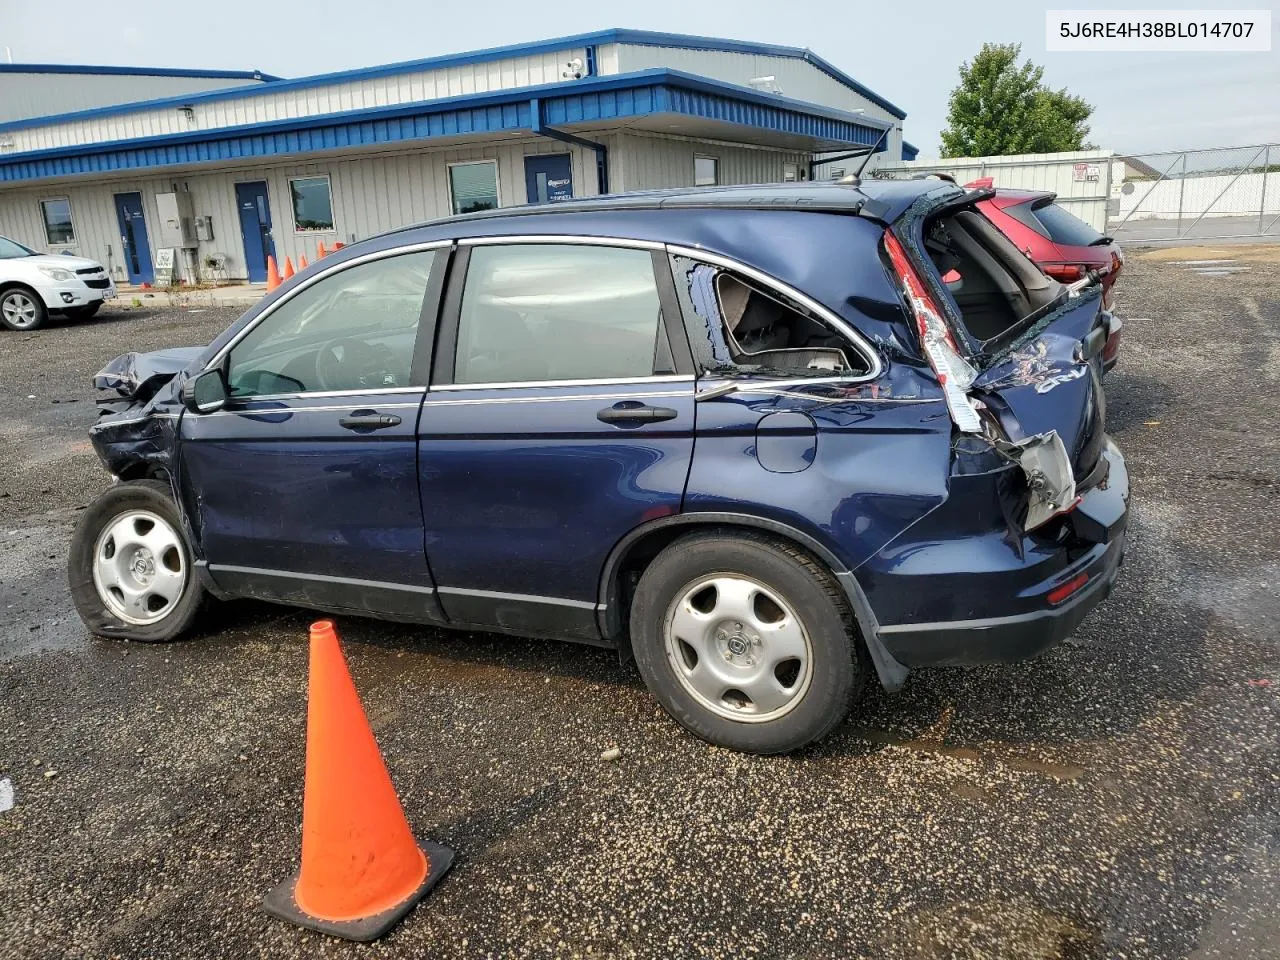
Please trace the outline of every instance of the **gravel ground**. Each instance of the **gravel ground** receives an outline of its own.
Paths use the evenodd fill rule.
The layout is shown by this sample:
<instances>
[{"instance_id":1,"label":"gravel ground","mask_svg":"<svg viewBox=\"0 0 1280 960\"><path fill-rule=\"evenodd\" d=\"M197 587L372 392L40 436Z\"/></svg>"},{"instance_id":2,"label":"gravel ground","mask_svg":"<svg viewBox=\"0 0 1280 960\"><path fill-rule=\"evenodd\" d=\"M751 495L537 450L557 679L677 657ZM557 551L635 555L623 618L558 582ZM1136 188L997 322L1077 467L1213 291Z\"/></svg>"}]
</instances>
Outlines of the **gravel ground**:
<instances>
[{"instance_id":1,"label":"gravel ground","mask_svg":"<svg viewBox=\"0 0 1280 960\"><path fill-rule=\"evenodd\" d=\"M872 695L826 743L793 758L748 758L694 741L661 714L633 671L602 649L339 620L352 670L414 829L459 851L453 873L388 938L360 948L294 929L259 912L261 896L298 866L308 615L245 602L211 612L192 641L154 647L88 638L72 612L64 584L65 545L76 514L107 481L86 441L92 372L120 351L204 342L233 318L231 311L116 312L92 323L0 337L0 436L5 450L0 521L0 774L13 786L14 807L0 814L0 950L4 957L475 957L1252 958L1280 957L1280 750L1280 598L1280 528L1275 511L1280 450L1280 263L1267 254L1233 277L1200 277L1181 264L1132 257L1118 292L1126 324L1121 364L1108 381L1110 429L1127 454L1136 498L1131 547L1114 594L1067 643L1035 662L995 668L917 671L899 696ZM620 760L598 758L616 744Z\"/></svg>"}]
</instances>

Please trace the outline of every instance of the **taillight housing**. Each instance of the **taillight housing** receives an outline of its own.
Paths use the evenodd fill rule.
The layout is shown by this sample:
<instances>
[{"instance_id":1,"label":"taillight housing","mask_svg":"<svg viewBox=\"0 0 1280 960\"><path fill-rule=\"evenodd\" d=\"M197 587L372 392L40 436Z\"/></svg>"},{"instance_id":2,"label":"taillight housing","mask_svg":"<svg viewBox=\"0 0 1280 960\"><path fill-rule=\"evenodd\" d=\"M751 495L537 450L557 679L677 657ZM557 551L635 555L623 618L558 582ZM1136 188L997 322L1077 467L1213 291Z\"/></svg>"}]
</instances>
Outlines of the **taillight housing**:
<instances>
[{"instance_id":1,"label":"taillight housing","mask_svg":"<svg viewBox=\"0 0 1280 960\"><path fill-rule=\"evenodd\" d=\"M1045 264L1042 268L1043 272L1059 282L1070 283L1081 279L1085 274L1084 268L1078 264Z\"/></svg>"},{"instance_id":2,"label":"taillight housing","mask_svg":"<svg viewBox=\"0 0 1280 960\"><path fill-rule=\"evenodd\" d=\"M959 352L956 342L942 312L938 307L896 236L890 230L884 233L885 250L909 303L916 325L921 347L941 387L952 420L960 430L969 433L982 433L982 424L977 411L966 392L978 373Z\"/></svg>"},{"instance_id":3,"label":"taillight housing","mask_svg":"<svg viewBox=\"0 0 1280 960\"><path fill-rule=\"evenodd\" d=\"M1101 355L1104 370L1108 370L1117 363L1123 324L1118 317L1111 315L1108 320L1108 334Z\"/></svg>"}]
</instances>

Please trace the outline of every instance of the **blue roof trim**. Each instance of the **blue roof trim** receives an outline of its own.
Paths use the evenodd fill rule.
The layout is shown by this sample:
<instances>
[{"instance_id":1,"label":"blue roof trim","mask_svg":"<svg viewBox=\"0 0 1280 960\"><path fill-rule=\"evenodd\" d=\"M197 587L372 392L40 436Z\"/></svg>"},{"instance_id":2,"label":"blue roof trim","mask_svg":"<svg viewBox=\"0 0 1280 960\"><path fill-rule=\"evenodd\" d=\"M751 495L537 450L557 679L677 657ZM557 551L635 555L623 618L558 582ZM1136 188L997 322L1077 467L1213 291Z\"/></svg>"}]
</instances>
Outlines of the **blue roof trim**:
<instances>
[{"instance_id":1,"label":"blue roof trim","mask_svg":"<svg viewBox=\"0 0 1280 960\"><path fill-rule=\"evenodd\" d=\"M532 130L531 99L541 100L544 123L560 125L632 118L652 114L675 113L814 139L827 148L848 145L872 145L881 136L885 123L663 68L582 80L569 87L559 83L496 92L205 131L65 147L0 156L0 182L30 181L46 178L345 149L443 137Z\"/></svg>"},{"instance_id":2,"label":"blue roof trim","mask_svg":"<svg viewBox=\"0 0 1280 960\"><path fill-rule=\"evenodd\" d=\"M904 161L916 160L919 151L917 147L904 140L901 145L901 159Z\"/></svg>"},{"instance_id":3,"label":"blue roof trim","mask_svg":"<svg viewBox=\"0 0 1280 960\"><path fill-rule=\"evenodd\" d=\"M290 79L272 79L268 92L275 93L355 80L364 80L431 69L464 65L516 56L526 56L609 43L623 43L700 50L718 50L803 59L902 120L906 113L807 49L731 40L613 28L606 30L551 39L489 48L468 52ZM0 131L19 129L167 107L261 95L265 89L255 86L238 86L179 97L169 97L0 123Z\"/></svg>"},{"instance_id":4,"label":"blue roof trim","mask_svg":"<svg viewBox=\"0 0 1280 960\"><path fill-rule=\"evenodd\" d=\"M279 81L281 78L255 70L251 71L175 68L159 68L100 65L36 64L16 64L2 63L0 67L0 73L68 74L117 75L257 80L268 82Z\"/></svg>"}]
</instances>

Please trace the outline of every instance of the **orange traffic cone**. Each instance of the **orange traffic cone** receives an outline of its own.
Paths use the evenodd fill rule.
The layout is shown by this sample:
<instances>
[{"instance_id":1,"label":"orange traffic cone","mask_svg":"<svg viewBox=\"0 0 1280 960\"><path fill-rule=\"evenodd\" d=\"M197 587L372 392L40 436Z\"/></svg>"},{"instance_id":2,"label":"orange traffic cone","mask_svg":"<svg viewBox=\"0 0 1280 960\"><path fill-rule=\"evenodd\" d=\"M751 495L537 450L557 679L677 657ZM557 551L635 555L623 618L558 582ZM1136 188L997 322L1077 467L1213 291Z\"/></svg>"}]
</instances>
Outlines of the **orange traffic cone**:
<instances>
[{"instance_id":1,"label":"orange traffic cone","mask_svg":"<svg viewBox=\"0 0 1280 960\"><path fill-rule=\"evenodd\" d=\"M270 292L279 287L282 281L274 256L268 254L267 261L267 291Z\"/></svg>"},{"instance_id":2,"label":"orange traffic cone","mask_svg":"<svg viewBox=\"0 0 1280 960\"><path fill-rule=\"evenodd\" d=\"M292 261L290 257L286 255L284 270L282 274L282 281L290 279L294 274L294 269Z\"/></svg>"},{"instance_id":3,"label":"orange traffic cone","mask_svg":"<svg viewBox=\"0 0 1280 960\"><path fill-rule=\"evenodd\" d=\"M300 254L298 269L298 272L301 272L307 268L308 264L306 257L302 254Z\"/></svg>"},{"instance_id":4,"label":"orange traffic cone","mask_svg":"<svg viewBox=\"0 0 1280 960\"><path fill-rule=\"evenodd\" d=\"M321 259L325 256L327 252L325 247L323 241L317 240L317 260Z\"/></svg>"},{"instance_id":5,"label":"orange traffic cone","mask_svg":"<svg viewBox=\"0 0 1280 960\"><path fill-rule=\"evenodd\" d=\"M420 848L414 839L352 681L331 620L313 623L310 634L310 669L301 864L300 872L271 891L263 904L268 913L309 929L364 943L376 939L397 923L439 880L452 864L453 851L429 841Z\"/></svg>"}]
</instances>

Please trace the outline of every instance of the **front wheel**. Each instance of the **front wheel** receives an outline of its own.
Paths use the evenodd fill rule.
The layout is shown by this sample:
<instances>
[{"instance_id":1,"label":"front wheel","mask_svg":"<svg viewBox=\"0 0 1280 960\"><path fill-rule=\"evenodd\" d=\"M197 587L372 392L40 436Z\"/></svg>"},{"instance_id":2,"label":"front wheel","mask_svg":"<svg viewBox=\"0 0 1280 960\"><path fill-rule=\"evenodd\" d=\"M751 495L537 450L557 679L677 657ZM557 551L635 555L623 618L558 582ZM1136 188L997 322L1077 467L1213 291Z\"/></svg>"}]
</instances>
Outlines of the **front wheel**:
<instances>
[{"instance_id":1,"label":"front wheel","mask_svg":"<svg viewBox=\"0 0 1280 960\"><path fill-rule=\"evenodd\" d=\"M7 290L0 294L0 323L12 330L19 331L33 330L42 326L47 320L48 312L39 295L27 288L15 287Z\"/></svg>"},{"instance_id":2,"label":"front wheel","mask_svg":"<svg viewBox=\"0 0 1280 960\"><path fill-rule=\"evenodd\" d=\"M70 590L79 615L87 627L96 634L150 642L170 640L184 632L194 620L205 594L194 576L191 552L183 535L181 521L167 485L150 479L117 484L100 495L83 514L73 535L68 563Z\"/></svg>"},{"instance_id":3,"label":"front wheel","mask_svg":"<svg viewBox=\"0 0 1280 960\"><path fill-rule=\"evenodd\" d=\"M678 539L653 561L640 579L630 615L634 657L647 685L670 714L695 735L718 745L753 753L769 754L790 752L822 738L842 720L868 677L868 664L841 591L831 574L807 554L786 544L750 534L730 535L709 532Z\"/></svg>"}]
</instances>

